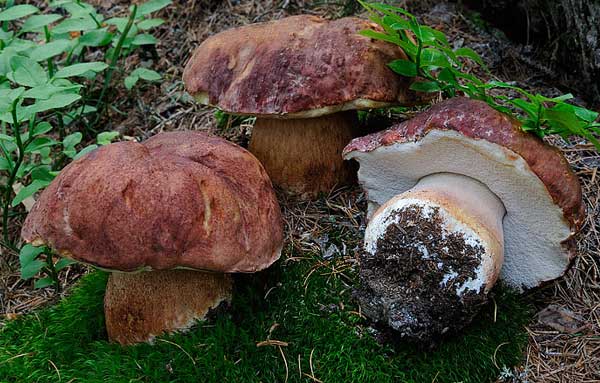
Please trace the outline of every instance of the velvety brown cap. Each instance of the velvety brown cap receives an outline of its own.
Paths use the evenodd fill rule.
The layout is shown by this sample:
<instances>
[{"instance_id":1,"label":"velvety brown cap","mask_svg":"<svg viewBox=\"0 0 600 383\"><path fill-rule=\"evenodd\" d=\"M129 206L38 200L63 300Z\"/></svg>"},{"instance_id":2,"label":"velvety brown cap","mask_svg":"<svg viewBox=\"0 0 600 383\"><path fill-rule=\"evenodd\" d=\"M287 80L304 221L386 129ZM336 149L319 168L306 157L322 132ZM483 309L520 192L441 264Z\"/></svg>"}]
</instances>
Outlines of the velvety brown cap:
<instances>
[{"instance_id":1,"label":"velvety brown cap","mask_svg":"<svg viewBox=\"0 0 600 383\"><path fill-rule=\"evenodd\" d=\"M432 130L452 130L472 139L485 140L508 149L506 156L517 154L522 157L536 176L543 182L555 204L559 206L574 231L578 230L583 222L585 214L580 183L565 158L558 149L547 144L533 135L524 132L520 129L519 122L492 108L485 102L462 97L456 97L434 105L427 111L418 115L412 119L393 126L390 129L355 139L344 148L344 156L354 151L369 152L379 147L399 143L419 141Z\"/></svg>"},{"instance_id":2,"label":"velvety brown cap","mask_svg":"<svg viewBox=\"0 0 600 383\"><path fill-rule=\"evenodd\" d=\"M127 271L143 269L158 269L185 268L223 272L252 272L266 268L279 258L283 240L283 231L281 213L270 180L258 160L246 150L223 139L198 132L173 132L159 134L143 143L121 142L99 148L68 165L41 195L29 214L22 230L22 237L35 245L45 244L67 257L108 269Z\"/></svg>"},{"instance_id":3,"label":"velvety brown cap","mask_svg":"<svg viewBox=\"0 0 600 383\"><path fill-rule=\"evenodd\" d=\"M316 16L301 15L263 23L254 24L224 31L205 40L196 50L187 64L183 76L185 87L199 102L216 106L230 113L253 115L274 115L297 114L301 117L312 117L349 109L363 109L392 104L414 104L420 96L408 89L411 80L397 75L386 64L398 58L406 58L404 52L395 45L361 36L357 33L364 29L380 30L377 25L368 21L353 17L329 21ZM301 115L307 111L314 111L309 116Z\"/></svg>"}]
</instances>

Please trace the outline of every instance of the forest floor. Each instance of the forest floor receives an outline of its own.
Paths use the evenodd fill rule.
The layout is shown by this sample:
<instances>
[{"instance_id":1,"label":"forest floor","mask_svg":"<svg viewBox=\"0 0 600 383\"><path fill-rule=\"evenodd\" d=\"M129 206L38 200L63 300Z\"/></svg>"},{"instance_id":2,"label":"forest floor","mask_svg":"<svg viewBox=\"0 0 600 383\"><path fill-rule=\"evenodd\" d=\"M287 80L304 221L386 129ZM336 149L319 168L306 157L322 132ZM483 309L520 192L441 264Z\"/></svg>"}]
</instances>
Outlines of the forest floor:
<instances>
[{"instance_id":1,"label":"forest floor","mask_svg":"<svg viewBox=\"0 0 600 383\"><path fill-rule=\"evenodd\" d=\"M216 119L213 109L197 105L184 91L181 79L183 68L193 49L207 37L229 28L301 13L308 13L333 18L360 13L360 9L345 2L288 0L284 1L265 0L239 1L180 0L160 13L167 22L160 29L157 59L134 54L126 64L134 68L142 60L154 60L153 67L163 74L164 80L158 85L147 85L131 92L113 94L113 107L105 130L118 130L124 137L144 139L162 131L183 130L210 131L246 147L252 129L251 121L234 124ZM600 173L600 157L590 145L551 138L552 143L561 148L581 181L588 215L581 233L578 237L579 255L564 278L527 294L525 299L533 303L538 314L529 316L526 328L528 343L519 363L509 370L501 371L499 365L497 376L508 382L600 382ZM355 267L354 253L360 244L364 227L365 201L357 186L333 192L315 202L300 203L282 198L287 230L286 245L291 254L311 253L329 256L337 254L335 263L325 256L305 271L307 280L315 270L325 271L340 278L345 290L349 288L344 276ZM425 23L445 32L454 46L470 46L481 55L495 77L550 96L570 91L549 78L545 66L531 58L529 48L509 43L501 33L489 28L476 16L451 5L425 2L397 2L415 14ZM17 256L13 256L0 272L0 324L56 302L60 297L51 289L33 290L30 282L19 280ZM64 291L60 296L69 295L70 286L89 270L82 266L73 266L61 273ZM89 1L111 16L126 12L130 1ZM333 247L328 241L340 230L347 230L353 235L343 235L344 240ZM408 117L401 115L391 115L387 123ZM15 220L12 225L18 229L21 223ZM289 258L282 262L294 262Z\"/></svg>"}]
</instances>

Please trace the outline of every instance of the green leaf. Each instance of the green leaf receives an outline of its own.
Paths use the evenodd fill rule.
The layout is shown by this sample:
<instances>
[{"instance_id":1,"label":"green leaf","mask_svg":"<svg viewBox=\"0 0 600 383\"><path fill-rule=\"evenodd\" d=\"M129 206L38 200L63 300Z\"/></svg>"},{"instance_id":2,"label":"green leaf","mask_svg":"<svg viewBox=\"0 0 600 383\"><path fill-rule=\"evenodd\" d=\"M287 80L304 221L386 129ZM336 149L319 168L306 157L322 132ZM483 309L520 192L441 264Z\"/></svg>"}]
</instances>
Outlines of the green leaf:
<instances>
[{"instance_id":1,"label":"green leaf","mask_svg":"<svg viewBox=\"0 0 600 383\"><path fill-rule=\"evenodd\" d=\"M80 88L82 88L82 85L60 86L56 86L52 84L48 83L29 89L23 93L23 98L43 99L47 99L57 93L63 93L61 92L69 93L78 94Z\"/></svg>"},{"instance_id":2,"label":"green leaf","mask_svg":"<svg viewBox=\"0 0 600 383\"><path fill-rule=\"evenodd\" d=\"M164 20L159 18L152 18L150 19L146 19L142 21L140 21L137 25L139 29L144 30L145 30L160 26L160 25L164 24Z\"/></svg>"},{"instance_id":3,"label":"green leaf","mask_svg":"<svg viewBox=\"0 0 600 383\"><path fill-rule=\"evenodd\" d=\"M25 244L20 251L19 258L21 267L26 266L34 260L41 254L46 250L44 246L37 247L30 244Z\"/></svg>"},{"instance_id":4,"label":"green leaf","mask_svg":"<svg viewBox=\"0 0 600 383\"><path fill-rule=\"evenodd\" d=\"M36 136L41 135L47 133L52 130L52 125L48 122L44 121L37 124L36 124L31 133L32 136Z\"/></svg>"},{"instance_id":5,"label":"green leaf","mask_svg":"<svg viewBox=\"0 0 600 383\"><path fill-rule=\"evenodd\" d=\"M139 5L136 14L136 19L141 17L157 11L171 4L173 2L170 0L152 0L146 3ZM131 10L134 8L132 7L129 9Z\"/></svg>"},{"instance_id":6,"label":"green leaf","mask_svg":"<svg viewBox=\"0 0 600 383\"><path fill-rule=\"evenodd\" d=\"M128 22L128 18L122 17L117 17L106 20L105 23L107 24L116 26L118 31L122 33L123 33Z\"/></svg>"},{"instance_id":7,"label":"green leaf","mask_svg":"<svg viewBox=\"0 0 600 383\"><path fill-rule=\"evenodd\" d=\"M47 60L47 59L63 53L67 51L71 46L71 42L68 40L62 39L60 40L56 40L36 47L29 53L29 57L37 62Z\"/></svg>"},{"instance_id":8,"label":"green leaf","mask_svg":"<svg viewBox=\"0 0 600 383\"><path fill-rule=\"evenodd\" d=\"M58 142L48 137L36 137L36 138L32 140L32 142L27 145L24 151L26 153L32 153L39 152L41 148L55 146Z\"/></svg>"},{"instance_id":9,"label":"green leaf","mask_svg":"<svg viewBox=\"0 0 600 383\"><path fill-rule=\"evenodd\" d=\"M54 280L50 277L45 277L40 279L39 279L34 282L34 289L40 289L48 287L54 284Z\"/></svg>"},{"instance_id":10,"label":"green leaf","mask_svg":"<svg viewBox=\"0 0 600 383\"><path fill-rule=\"evenodd\" d=\"M411 84L410 89L417 91L424 92L437 92L441 90L441 89L438 83L434 81L418 81L420 82L415 82Z\"/></svg>"},{"instance_id":11,"label":"green leaf","mask_svg":"<svg viewBox=\"0 0 600 383\"><path fill-rule=\"evenodd\" d=\"M58 14L47 14L43 15L35 15L28 18L25 22L21 28L20 33L36 31L40 29L53 23L62 18L62 16Z\"/></svg>"},{"instance_id":12,"label":"green leaf","mask_svg":"<svg viewBox=\"0 0 600 383\"><path fill-rule=\"evenodd\" d=\"M375 31L370 29L365 29L367 30L361 30L359 33L360 35L374 39L379 40L385 41L399 45L400 40L398 38L390 36L384 33L378 32Z\"/></svg>"},{"instance_id":13,"label":"green leaf","mask_svg":"<svg viewBox=\"0 0 600 383\"><path fill-rule=\"evenodd\" d=\"M50 181L42 180L33 180L31 184L20 189L19 191L11 203L12 207L14 207L21 203L25 199L33 195L38 191L44 188L50 184Z\"/></svg>"},{"instance_id":14,"label":"green leaf","mask_svg":"<svg viewBox=\"0 0 600 383\"><path fill-rule=\"evenodd\" d=\"M429 66L430 67L439 67L443 68L450 67L451 65L448 60L446 56L440 51L434 48L426 48L422 50L420 63L421 67Z\"/></svg>"},{"instance_id":15,"label":"green leaf","mask_svg":"<svg viewBox=\"0 0 600 383\"><path fill-rule=\"evenodd\" d=\"M49 99L43 100L39 100L33 105L28 107L27 112L30 114L38 113L53 109L57 109L62 108L71 104L75 102L81 98L80 94L66 93L59 93L52 95Z\"/></svg>"},{"instance_id":16,"label":"green leaf","mask_svg":"<svg viewBox=\"0 0 600 383\"><path fill-rule=\"evenodd\" d=\"M535 103L528 102L522 99L511 99L513 100L508 100L509 103L513 105L527 113L531 118L537 118L538 113L539 105L533 104Z\"/></svg>"},{"instance_id":17,"label":"green leaf","mask_svg":"<svg viewBox=\"0 0 600 383\"><path fill-rule=\"evenodd\" d=\"M73 157L71 158L74 160L78 159L82 157L88 153L98 148L98 145L94 144L90 144L92 145L89 145L84 148Z\"/></svg>"},{"instance_id":18,"label":"green leaf","mask_svg":"<svg viewBox=\"0 0 600 383\"><path fill-rule=\"evenodd\" d=\"M13 70L13 80L20 85L32 87L46 83L48 79L46 71L36 62L28 57L20 56L14 56L11 60L11 66Z\"/></svg>"},{"instance_id":19,"label":"green leaf","mask_svg":"<svg viewBox=\"0 0 600 383\"><path fill-rule=\"evenodd\" d=\"M468 47L463 47L455 50L454 52L457 56L470 58L470 59L474 61L478 64L483 67L485 67L485 65L483 61L479 55L472 49Z\"/></svg>"},{"instance_id":20,"label":"green leaf","mask_svg":"<svg viewBox=\"0 0 600 383\"><path fill-rule=\"evenodd\" d=\"M388 63L388 66L395 72L406 77L414 77L417 75L417 71L416 64L408 60L398 59Z\"/></svg>"},{"instance_id":21,"label":"green leaf","mask_svg":"<svg viewBox=\"0 0 600 383\"><path fill-rule=\"evenodd\" d=\"M55 266L55 270L58 271L59 271L70 265L77 263L76 261L67 258L63 258L56 262Z\"/></svg>"},{"instance_id":22,"label":"green leaf","mask_svg":"<svg viewBox=\"0 0 600 383\"><path fill-rule=\"evenodd\" d=\"M158 41L155 37L149 34L138 34L133 40L131 43L133 45L153 45L157 43Z\"/></svg>"},{"instance_id":23,"label":"green leaf","mask_svg":"<svg viewBox=\"0 0 600 383\"><path fill-rule=\"evenodd\" d=\"M42 165L40 165L31 170L31 176L32 180L38 180L50 182L55 178L58 173L57 171L52 171L50 166Z\"/></svg>"},{"instance_id":24,"label":"green leaf","mask_svg":"<svg viewBox=\"0 0 600 383\"><path fill-rule=\"evenodd\" d=\"M69 32L89 31L97 28L97 25L91 17L87 16L85 17L74 17L64 20L53 28L52 29L52 35L61 34Z\"/></svg>"},{"instance_id":25,"label":"green leaf","mask_svg":"<svg viewBox=\"0 0 600 383\"><path fill-rule=\"evenodd\" d=\"M120 133L116 131L109 131L107 132L103 132L97 135L97 144L101 146L109 144L118 137L119 137Z\"/></svg>"},{"instance_id":26,"label":"green leaf","mask_svg":"<svg viewBox=\"0 0 600 383\"><path fill-rule=\"evenodd\" d=\"M97 47L104 46L108 44L113 40L114 34L108 32L107 28L98 29L92 30L83 34L79 39L79 43L85 46L90 46Z\"/></svg>"},{"instance_id":27,"label":"green leaf","mask_svg":"<svg viewBox=\"0 0 600 383\"><path fill-rule=\"evenodd\" d=\"M128 89L129 90L133 88L139 79L139 77L132 74L131 74L124 79L124 84L127 90Z\"/></svg>"},{"instance_id":28,"label":"green leaf","mask_svg":"<svg viewBox=\"0 0 600 383\"><path fill-rule=\"evenodd\" d=\"M76 76L80 76L89 71L98 72L102 71L108 67L107 63L101 62L92 62L88 63L80 63L71 65L63 68L57 72L54 77L57 78L66 78Z\"/></svg>"},{"instance_id":29,"label":"green leaf","mask_svg":"<svg viewBox=\"0 0 600 383\"><path fill-rule=\"evenodd\" d=\"M0 134L0 141L5 141L14 142L15 140L15 138L6 134Z\"/></svg>"},{"instance_id":30,"label":"green leaf","mask_svg":"<svg viewBox=\"0 0 600 383\"><path fill-rule=\"evenodd\" d=\"M75 146L81 142L83 136L81 132L75 132L65 137L62 143L64 150L63 148L63 153L69 157L70 158L74 158L77 153L75 149Z\"/></svg>"},{"instance_id":31,"label":"green leaf","mask_svg":"<svg viewBox=\"0 0 600 383\"><path fill-rule=\"evenodd\" d=\"M40 12L38 8L32 5L26 4L12 6L0 12L0 21L9 21L14 20L25 17L34 13Z\"/></svg>"},{"instance_id":32,"label":"green leaf","mask_svg":"<svg viewBox=\"0 0 600 383\"><path fill-rule=\"evenodd\" d=\"M140 77L142 79L148 81L156 81L161 79L162 78L160 74L153 70L152 70L145 68L136 68L132 73L132 75L136 75Z\"/></svg>"}]
</instances>

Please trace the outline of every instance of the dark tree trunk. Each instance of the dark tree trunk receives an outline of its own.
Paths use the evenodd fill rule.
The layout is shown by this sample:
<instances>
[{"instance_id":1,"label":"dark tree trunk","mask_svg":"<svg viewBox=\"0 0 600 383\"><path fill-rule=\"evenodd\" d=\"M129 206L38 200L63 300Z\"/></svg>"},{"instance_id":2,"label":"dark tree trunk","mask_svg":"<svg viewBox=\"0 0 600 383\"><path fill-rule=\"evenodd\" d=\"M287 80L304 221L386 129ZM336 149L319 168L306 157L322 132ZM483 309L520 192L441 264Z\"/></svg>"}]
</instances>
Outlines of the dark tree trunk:
<instances>
[{"instance_id":1,"label":"dark tree trunk","mask_svg":"<svg viewBox=\"0 0 600 383\"><path fill-rule=\"evenodd\" d=\"M551 68L559 72L562 79L593 103L600 104L600 0L482 0L465 0L466 5L480 12L487 21L503 30L509 38L523 44L531 44L539 48L539 57Z\"/></svg>"}]
</instances>

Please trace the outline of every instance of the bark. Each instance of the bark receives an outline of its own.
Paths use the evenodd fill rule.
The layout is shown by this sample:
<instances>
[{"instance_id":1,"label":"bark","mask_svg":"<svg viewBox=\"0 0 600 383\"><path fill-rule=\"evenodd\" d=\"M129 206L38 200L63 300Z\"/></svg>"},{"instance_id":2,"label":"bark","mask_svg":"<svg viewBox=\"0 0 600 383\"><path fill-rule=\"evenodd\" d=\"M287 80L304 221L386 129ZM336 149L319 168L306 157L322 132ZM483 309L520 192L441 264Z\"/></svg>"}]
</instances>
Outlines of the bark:
<instances>
[{"instance_id":1,"label":"bark","mask_svg":"<svg viewBox=\"0 0 600 383\"><path fill-rule=\"evenodd\" d=\"M600 103L600 0L556 0L552 1L540 0L487 0L481 1L467 0L466 3L469 7L479 11L491 24L502 29L511 39L524 44L532 44L538 48L539 58L560 74L561 79L593 103Z\"/></svg>"}]
</instances>

